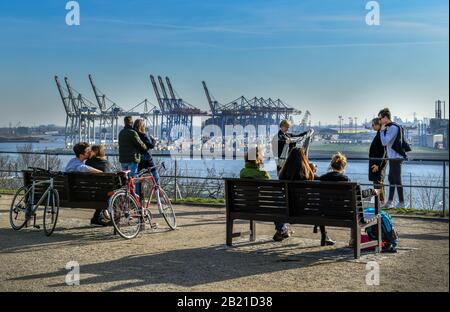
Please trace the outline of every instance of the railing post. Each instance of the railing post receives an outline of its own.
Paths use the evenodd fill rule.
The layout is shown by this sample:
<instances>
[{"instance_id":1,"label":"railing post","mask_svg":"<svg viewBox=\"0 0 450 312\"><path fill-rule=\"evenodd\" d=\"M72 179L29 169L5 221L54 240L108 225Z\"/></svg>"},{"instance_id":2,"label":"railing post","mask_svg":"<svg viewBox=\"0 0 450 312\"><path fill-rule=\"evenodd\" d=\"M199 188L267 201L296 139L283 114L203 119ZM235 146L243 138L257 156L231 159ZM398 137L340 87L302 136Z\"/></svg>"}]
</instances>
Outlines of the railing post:
<instances>
[{"instance_id":1,"label":"railing post","mask_svg":"<svg viewBox=\"0 0 450 312\"><path fill-rule=\"evenodd\" d=\"M174 183L174 196L176 202L177 200L177 196L178 198L177 193L177 160L175 157L175 166Z\"/></svg>"},{"instance_id":2,"label":"railing post","mask_svg":"<svg viewBox=\"0 0 450 312\"><path fill-rule=\"evenodd\" d=\"M445 188L446 190L446 163L447 162L443 161L443 189L442 187L443 193L443 204L442 217L445 217L446 203Z\"/></svg>"},{"instance_id":3,"label":"railing post","mask_svg":"<svg viewBox=\"0 0 450 312\"><path fill-rule=\"evenodd\" d=\"M410 179L409 183L410 187L410 203L409 208L413 208L412 205L412 174L411 172L409 173Z\"/></svg>"},{"instance_id":4,"label":"railing post","mask_svg":"<svg viewBox=\"0 0 450 312\"><path fill-rule=\"evenodd\" d=\"M48 156L49 156L46 152L45 157L45 169L48 170L49 168L49 160Z\"/></svg>"}]
</instances>

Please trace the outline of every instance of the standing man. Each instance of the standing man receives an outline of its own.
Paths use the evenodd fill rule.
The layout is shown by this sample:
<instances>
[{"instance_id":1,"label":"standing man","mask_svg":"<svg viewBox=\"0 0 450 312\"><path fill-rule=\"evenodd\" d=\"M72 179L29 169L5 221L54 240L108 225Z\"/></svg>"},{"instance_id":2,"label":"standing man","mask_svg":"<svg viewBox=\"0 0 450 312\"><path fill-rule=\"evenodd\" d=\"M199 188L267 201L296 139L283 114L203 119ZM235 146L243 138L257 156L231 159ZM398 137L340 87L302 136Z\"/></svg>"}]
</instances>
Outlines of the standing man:
<instances>
[{"instance_id":1,"label":"standing man","mask_svg":"<svg viewBox=\"0 0 450 312\"><path fill-rule=\"evenodd\" d=\"M390 208L394 207L393 203L395 191L397 188L399 202L394 208L404 208L405 206L403 189L401 175L401 169L403 161L407 156L402 144L404 139L402 128L391 120L391 113L388 108L384 108L379 112L378 117L380 120L381 125L380 134L381 144L387 148L387 154L389 161L389 171L388 178L390 186L388 200L384 206L384 208Z\"/></svg>"},{"instance_id":2,"label":"standing man","mask_svg":"<svg viewBox=\"0 0 450 312\"><path fill-rule=\"evenodd\" d=\"M132 116L126 116L124 119L124 128L120 131L118 139L119 147L119 161L121 164L122 170L130 170L130 176L133 177L137 176L138 170L138 166L140 162L140 152L148 150L146 146L139 137L138 133L133 129L133 121ZM139 193L138 183L136 186L136 193Z\"/></svg>"},{"instance_id":3,"label":"standing man","mask_svg":"<svg viewBox=\"0 0 450 312\"><path fill-rule=\"evenodd\" d=\"M302 133L298 134L293 134L288 132L290 127L290 122L287 120L282 120L280 123L280 129L276 137L275 136L272 142L272 149L277 148L278 160L279 160L282 155L283 149L286 143L289 144L289 151L290 151L295 147L295 143L290 139L293 137L301 137L307 134L308 132L306 131ZM277 174L279 173L282 167L278 161L277 166ZM277 142L277 145L273 143Z\"/></svg>"},{"instance_id":4,"label":"standing man","mask_svg":"<svg viewBox=\"0 0 450 312\"><path fill-rule=\"evenodd\" d=\"M372 121L372 127L376 134L370 146L369 153L369 181L372 181L374 184L374 188L380 190L379 195L380 204L385 205L384 182L385 171L387 163L386 156L386 149L383 145L381 141L381 124L379 118L374 118Z\"/></svg>"}]
</instances>

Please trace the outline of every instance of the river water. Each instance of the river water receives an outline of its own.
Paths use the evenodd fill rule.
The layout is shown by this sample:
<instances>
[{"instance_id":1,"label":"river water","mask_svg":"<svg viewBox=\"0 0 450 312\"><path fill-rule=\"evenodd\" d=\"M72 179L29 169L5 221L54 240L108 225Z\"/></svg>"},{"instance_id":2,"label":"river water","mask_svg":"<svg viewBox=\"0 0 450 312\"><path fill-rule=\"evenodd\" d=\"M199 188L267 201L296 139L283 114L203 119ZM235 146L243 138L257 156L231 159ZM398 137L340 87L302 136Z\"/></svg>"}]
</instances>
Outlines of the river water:
<instances>
[{"instance_id":1,"label":"river water","mask_svg":"<svg viewBox=\"0 0 450 312\"><path fill-rule=\"evenodd\" d=\"M402 168L402 177L404 185L409 185L405 189L405 195L410 204L415 207L426 207L431 206L435 209L442 207L442 189L426 189L417 187L420 185L439 187L443 187L443 178L444 170L446 170L446 187L449 183L448 165L444 168L442 162L425 163L417 162L405 162ZM193 177L204 177L209 175L225 177L238 177L239 173L243 166L243 160L203 159L196 159L182 158L177 160L177 167L179 175ZM350 160L347 167L346 173L352 180L365 184L371 184L368 180L368 161L352 161ZM59 137L54 137L46 141L42 141L39 143L33 143L33 150L38 151L49 150L63 147L64 143L63 138ZM0 143L0 151L9 152L15 152L19 148L24 146L28 143ZM276 166L273 160L265 161L264 167L271 175L274 179L276 176ZM323 160L313 161L318 167L319 176L328 170L329 162ZM164 157L159 160L164 160L168 168L175 168L175 161L168 157ZM59 156L63 166L72 156L64 156ZM18 156L13 154L6 154L13 158ZM446 202L448 208L448 191L446 191L447 195ZM314 160L314 155L310 153L310 158ZM385 183L388 183L387 177Z\"/></svg>"}]
</instances>

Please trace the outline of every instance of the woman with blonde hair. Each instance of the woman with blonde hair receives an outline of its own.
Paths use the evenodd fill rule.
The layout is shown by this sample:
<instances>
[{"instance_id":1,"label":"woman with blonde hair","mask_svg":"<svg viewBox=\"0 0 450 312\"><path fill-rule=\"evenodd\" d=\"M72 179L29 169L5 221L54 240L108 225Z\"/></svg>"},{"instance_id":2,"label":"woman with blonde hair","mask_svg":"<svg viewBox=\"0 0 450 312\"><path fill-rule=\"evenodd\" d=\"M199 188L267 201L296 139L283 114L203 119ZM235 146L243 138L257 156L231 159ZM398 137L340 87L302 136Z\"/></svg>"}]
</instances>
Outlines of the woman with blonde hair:
<instances>
[{"instance_id":1,"label":"woman with blonde hair","mask_svg":"<svg viewBox=\"0 0 450 312\"><path fill-rule=\"evenodd\" d=\"M330 170L325 174L319 177L321 181L331 181L340 182L338 181L347 182L351 182L348 176L344 174L346 169L347 163L347 159L345 155L339 152L332 156L330 164ZM361 198L366 198L379 194L375 189L367 189L365 190L361 190ZM354 243L352 239L353 234L349 244L351 247Z\"/></svg>"},{"instance_id":2,"label":"woman with blonde hair","mask_svg":"<svg viewBox=\"0 0 450 312\"><path fill-rule=\"evenodd\" d=\"M140 151L140 162L138 165L138 172L144 169L151 168L155 166L152 156L149 150L154 148L156 144L156 140L151 136L147 136L145 129L145 123L143 119L136 119L133 126L134 130L138 133L140 140L146 145L147 149ZM161 181L157 170L154 167L151 172L157 184Z\"/></svg>"}]
</instances>

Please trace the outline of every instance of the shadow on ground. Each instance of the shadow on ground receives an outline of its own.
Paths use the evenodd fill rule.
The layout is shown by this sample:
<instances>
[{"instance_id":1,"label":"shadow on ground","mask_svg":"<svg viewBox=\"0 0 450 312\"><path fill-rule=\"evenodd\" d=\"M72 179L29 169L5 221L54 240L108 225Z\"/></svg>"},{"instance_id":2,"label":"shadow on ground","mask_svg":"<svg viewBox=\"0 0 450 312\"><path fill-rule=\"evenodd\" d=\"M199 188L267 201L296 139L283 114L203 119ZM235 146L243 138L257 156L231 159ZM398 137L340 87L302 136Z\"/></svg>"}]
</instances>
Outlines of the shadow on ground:
<instances>
[{"instance_id":1,"label":"shadow on ground","mask_svg":"<svg viewBox=\"0 0 450 312\"><path fill-rule=\"evenodd\" d=\"M199 285L230 280L243 277L323 264L330 262L353 261L353 253L351 249L342 248L311 250L318 246L305 246L301 243L286 244L276 247L271 241L264 241L251 244L244 244L237 247L231 247L217 246L205 248L193 248L169 251L160 253L127 256L114 260L98 263L84 265L80 266L80 273L94 276L79 280L81 285L92 285L104 283L115 284L106 290L110 291L124 290L134 287L149 286L159 284L172 284L184 287L191 287ZM36 282L45 278L59 278L64 282L67 270L62 269L54 272L30 275L14 278L9 280ZM50 289L65 286L63 283L49 285Z\"/></svg>"}]
</instances>

